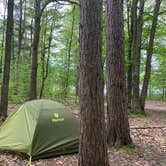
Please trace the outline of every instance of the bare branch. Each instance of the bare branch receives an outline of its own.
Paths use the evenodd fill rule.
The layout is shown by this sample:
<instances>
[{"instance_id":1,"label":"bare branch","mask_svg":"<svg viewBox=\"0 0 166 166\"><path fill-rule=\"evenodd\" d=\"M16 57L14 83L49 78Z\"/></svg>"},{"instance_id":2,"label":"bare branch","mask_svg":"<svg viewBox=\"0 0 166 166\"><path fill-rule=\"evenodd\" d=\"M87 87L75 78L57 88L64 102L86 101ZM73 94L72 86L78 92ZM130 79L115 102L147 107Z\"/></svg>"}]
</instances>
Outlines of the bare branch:
<instances>
[{"instance_id":1,"label":"bare branch","mask_svg":"<svg viewBox=\"0 0 166 166\"><path fill-rule=\"evenodd\" d=\"M40 10L39 14L40 18L42 14L47 5L52 2L58 2L56 3L61 2L67 2L67 3L75 5L80 6L80 4L71 0L47 0L45 4L44 4Z\"/></svg>"},{"instance_id":2,"label":"bare branch","mask_svg":"<svg viewBox=\"0 0 166 166\"><path fill-rule=\"evenodd\" d=\"M58 0L56 1L63 2L67 2L74 5L80 6L81 5L77 2L75 2L71 0Z\"/></svg>"}]
</instances>

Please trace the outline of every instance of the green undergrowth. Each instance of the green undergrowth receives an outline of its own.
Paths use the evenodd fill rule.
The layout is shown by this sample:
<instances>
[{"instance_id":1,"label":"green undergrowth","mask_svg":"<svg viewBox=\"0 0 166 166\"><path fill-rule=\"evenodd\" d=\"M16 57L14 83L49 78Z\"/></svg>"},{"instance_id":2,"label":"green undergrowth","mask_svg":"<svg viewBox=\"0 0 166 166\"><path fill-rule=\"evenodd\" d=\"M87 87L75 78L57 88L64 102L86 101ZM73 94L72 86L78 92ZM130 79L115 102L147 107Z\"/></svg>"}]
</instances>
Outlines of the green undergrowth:
<instances>
[{"instance_id":1,"label":"green undergrowth","mask_svg":"<svg viewBox=\"0 0 166 166\"><path fill-rule=\"evenodd\" d=\"M140 147L132 145L126 145L119 148L114 149L117 150L121 152L128 153L126 154L136 153L137 155L141 155L143 153L143 149Z\"/></svg>"},{"instance_id":2,"label":"green undergrowth","mask_svg":"<svg viewBox=\"0 0 166 166\"><path fill-rule=\"evenodd\" d=\"M140 113L130 113L128 114L130 118L144 118L148 116L147 112L146 114Z\"/></svg>"}]
</instances>

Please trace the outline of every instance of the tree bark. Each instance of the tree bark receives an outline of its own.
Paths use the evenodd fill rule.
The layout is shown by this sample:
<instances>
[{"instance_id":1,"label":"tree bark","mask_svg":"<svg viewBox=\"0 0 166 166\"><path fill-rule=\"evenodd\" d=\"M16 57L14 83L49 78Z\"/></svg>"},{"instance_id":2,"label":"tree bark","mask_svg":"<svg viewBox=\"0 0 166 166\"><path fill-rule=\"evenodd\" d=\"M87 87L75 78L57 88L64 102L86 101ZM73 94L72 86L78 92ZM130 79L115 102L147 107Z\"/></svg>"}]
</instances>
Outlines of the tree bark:
<instances>
[{"instance_id":1,"label":"tree bark","mask_svg":"<svg viewBox=\"0 0 166 166\"><path fill-rule=\"evenodd\" d=\"M132 83L131 88L132 86L131 91L132 91L131 94L132 92L131 99L131 110L129 111L132 111L133 107L133 101L134 103L133 94L133 85L134 87L133 80L133 76L134 62L134 58L136 51L136 45L137 37L136 39L137 35L137 10L138 0L132 0L131 15L131 35L132 39L131 50L131 59L130 64L131 62L130 68L131 66L130 70L131 74L130 72L131 76L130 75L131 80L131 85Z\"/></svg>"},{"instance_id":2,"label":"tree bark","mask_svg":"<svg viewBox=\"0 0 166 166\"><path fill-rule=\"evenodd\" d=\"M106 135L104 115L104 108L103 87L104 83L103 76L102 61L101 57L102 53L102 0L81 0L80 27L80 75L79 86L80 84L79 90L81 125L80 150L79 166L109 166L108 161L106 141Z\"/></svg>"},{"instance_id":3,"label":"tree bark","mask_svg":"<svg viewBox=\"0 0 166 166\"><path fill-rule=\"evenodd\" d=\"M130 112L131 108L132 92L132 31L131 26L132 28L132 23L130 19L130 8L131 4L129 0L127 2L127 21L128 35L128 39L129 37L128 42L128 61L127 76L127 106Z\"/></svg>"},{"instance_id":4,"label":"tree bark","mask_svg":"<svg viewBox=\"0 0 166 166\"><path fill-rule=\"evenodd\" d=\"M12 37L13 33L13 12L14 0L8 0L8 6L7 23L6 33L5 56L4 72L3 77L3 83L1 89L1 98L0 111L3 117L6 118L7 116L8 100L8 92L9 86L10 74L10 70L11 54Z\"/></svg>"},{"instance_id":5,"label":"tree bark","mask_svg":"<svg viewBox=\"0 0 166 166\"><path fill-rule=\"evenodd\" d=\"M140 92L139 88L140 82L140 64L141 52L141 48L142 30L143 23L144 5L145 0L140 0L139 10L139 14L136 25L136 33L133 35L136 35L133 45L133 95L132 108L132 112L137 113L145 113L141 110L140 103Z\"/></svg>"},{"instance_id":6,"label":"tree bark","mask_svg":"<svg viewBox=\"0 0 166 166\"><path fill-rule=\"evenodd\" d=\"M37 76L38 60L38 49L40 33L40 28L41 30L40 24L41 20L40 9L40 2L41 4L40 0L35 0L35 15L34 32L33 43L32 58L31 75L31 83L30 88L29 99L32 100L37 98Z\"/></svg>"},{"instance_id":7,"label":"tree bark","mask_svg":"<svg viewBox=\"0 0 166 166\"><path fill-rule=\"evenodd\" d=\"M158 17L159 13L160 5L162 1L163 0L156 0L155 8L154 8L152 24L151 29L149 42L148 46L147 55L146 66L144 79L143 83L143 87L141 93L141 100L140 98L141 104L141 109L144 110L145 106L145 101L147 96L148 86L150 78L151 72L151 63L153 51L154 40L156 29Z\"/></svg>"},{"instance_id":8,"label":"tree bark","mask_svg":"<svg viewBox=\"0 0 166 166\"><path fill-rule=\"evenodd\" d=\"M123 1L119 0L107 0L107 13L106 17L107 23L106 27L107 31L107 102L108 120L108 124L107 128L108 132L108 143L110 147L114 146L116 147L120 147L120 146L132 144L132 141L130 135L128 118L127 111L127 103L125 91L125 68L124 63L125 59L124 50L124 33L123 10Z\"/></svg>"},{"instance_id":9,"label":"tree bark","mask_svg":"<svg viewBox=\"0 0 166 166\"><path fill-rule=\"evenodd\" d=\"M129 10L130 0L128 3L128 7L127 11L128 15L128 30L130 30L128 34L129 36L129 45L128 58L129 64L127 74L128 72L127 87L127 96L128 102L127 100L127 105L130 111L131 111L132 104L133 90L133 61L134 53L134 49L136 45L136 40L137 24L137 8L138 0L132 0L131 5L131 25L130 27L129 20Z\"/></svg>"}]
</instances>

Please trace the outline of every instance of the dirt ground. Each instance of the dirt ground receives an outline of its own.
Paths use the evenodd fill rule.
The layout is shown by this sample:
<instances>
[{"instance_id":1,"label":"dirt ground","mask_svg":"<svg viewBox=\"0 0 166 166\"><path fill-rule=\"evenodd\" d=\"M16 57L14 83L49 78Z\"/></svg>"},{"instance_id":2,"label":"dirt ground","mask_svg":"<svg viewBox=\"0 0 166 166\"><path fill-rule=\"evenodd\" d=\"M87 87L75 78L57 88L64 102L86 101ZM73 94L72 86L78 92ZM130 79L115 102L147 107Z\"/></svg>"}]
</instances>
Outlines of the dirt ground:
<instances>
[{"instance_id":1,"label":"dirt ground","mask_svg":"<svg viewBox=\"0 0 166 166\"><path fill-rule=\"evenodd\" d=\"M131 135L134 143L138 148L132 151L109 149L109 161L111 166L166 166L166 103L156 102L146 102L146 107L147 117L130 117L129 119L130 123ZM32 162L31 166L77 166L78 162L78 153L73 155L67 155L48 159L40 160ZM19 156L14 154L2 151L0 154L0 166L26 166L30 164L26 160ZM78 112L78 108L74 107L69 107L76 115ZM16 105L11 104L8 111L12 111L16 106Z\"/></svg>"}]
</instances>

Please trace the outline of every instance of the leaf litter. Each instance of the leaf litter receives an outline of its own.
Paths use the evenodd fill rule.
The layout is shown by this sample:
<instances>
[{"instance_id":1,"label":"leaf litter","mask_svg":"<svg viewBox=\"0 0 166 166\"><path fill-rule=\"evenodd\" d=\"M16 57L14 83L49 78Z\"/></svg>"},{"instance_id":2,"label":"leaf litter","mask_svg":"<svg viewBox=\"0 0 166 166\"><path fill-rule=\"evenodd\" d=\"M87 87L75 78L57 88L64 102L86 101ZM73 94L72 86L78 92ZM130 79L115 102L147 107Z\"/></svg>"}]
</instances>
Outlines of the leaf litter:
<instances>
[{"instance_id":1,"label":"leaf litter","mask_svg":"<svg viewBox=\"0 0 166 166\"><path fill-rule=\"evenodd\" d=\"M109 162L111 166L166 166L166 104L158 102L147 102L146 107L146 111L148 116L144 117L129 118L131 135L134 145L139 148L135 150L127 150L109 149L108 154L109 158ZM46 159L39 160L31 162L31 166L77 166L78 162L79 154L73 154L71 155L67 155ZM0 166L29 166L30 164L26 159L12 152L0 151ZM74 106L68 106L71 111L72 109L77 118L79 116L79 108ZM9 104L9 112L13 111L18 105L16 104Z\"/></svg>"}]
</instances>

